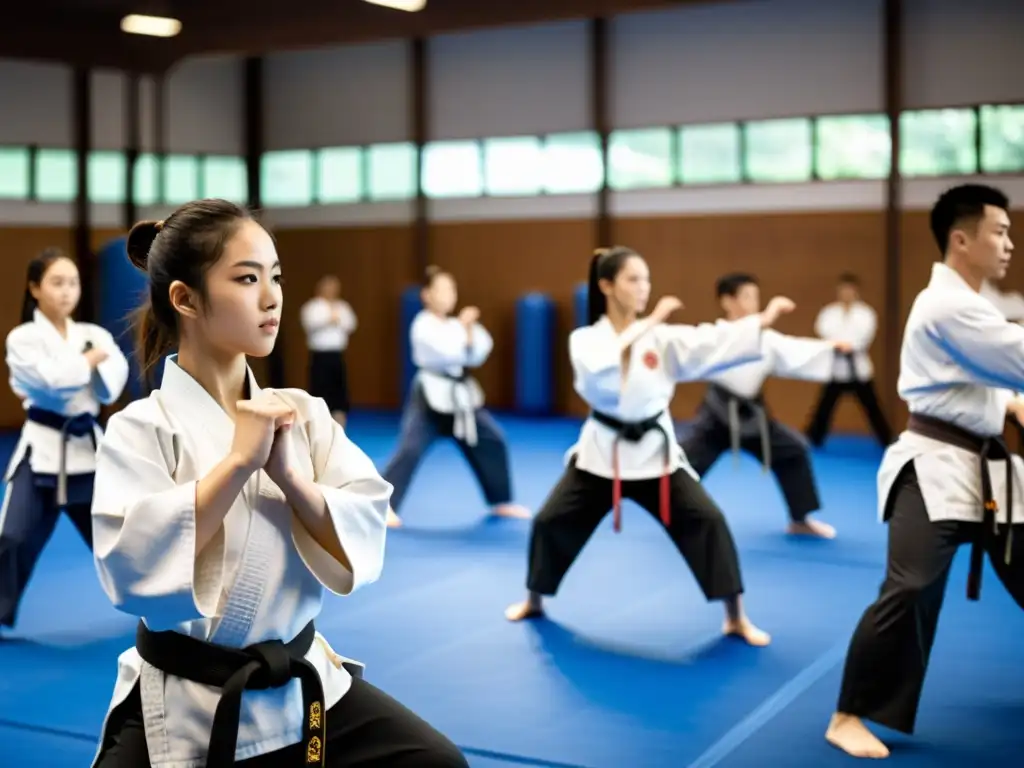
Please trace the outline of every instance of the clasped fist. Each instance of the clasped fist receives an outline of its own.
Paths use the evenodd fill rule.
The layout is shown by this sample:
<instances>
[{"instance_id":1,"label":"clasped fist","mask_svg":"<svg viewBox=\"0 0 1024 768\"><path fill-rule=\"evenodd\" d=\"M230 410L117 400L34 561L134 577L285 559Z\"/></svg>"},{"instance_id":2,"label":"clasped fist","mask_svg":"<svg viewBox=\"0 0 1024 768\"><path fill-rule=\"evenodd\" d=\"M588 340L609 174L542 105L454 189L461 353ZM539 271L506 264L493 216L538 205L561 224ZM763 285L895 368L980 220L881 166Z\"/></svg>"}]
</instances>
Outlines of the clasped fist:
<instances>
[{"instance_id":1,"label":"clasped fist","mask_svg":"<svg viewBox=\"0 0 1024 768\"><path fill-rule=\"evenodd\" d=\"M776 296L771 299L766 307L761 314L762 322L762 327L770 327L777 321L780 316L793 312L796 307L795 303L787 297L781 296Z\"/></svg>"},{"instance_id":2,"label":"clasped fist","mask_svg":"<svg viewBox=\"0 0 1024 768\"><path fill-rule=\"evenodd\" d=\"M480 316L480 310L474 306L466 306L458 313L458 321L464 326L468 328L476 323Z\"/></svg>"},{"instance_id":3,"label":"clasped fist","mask_svg":"<svg viewBox=\"0 0 1024 768\"><path fill-rule=\"evenodd\" d=\"M254 472L266 466L275 447L275 439L279 436L286 436L296 417L294 408L273 392L265 391L259 393L255 398L237 402L236 407L237 411L232 451L241 461L245 469Z\"/></svg>"}]
</instances>

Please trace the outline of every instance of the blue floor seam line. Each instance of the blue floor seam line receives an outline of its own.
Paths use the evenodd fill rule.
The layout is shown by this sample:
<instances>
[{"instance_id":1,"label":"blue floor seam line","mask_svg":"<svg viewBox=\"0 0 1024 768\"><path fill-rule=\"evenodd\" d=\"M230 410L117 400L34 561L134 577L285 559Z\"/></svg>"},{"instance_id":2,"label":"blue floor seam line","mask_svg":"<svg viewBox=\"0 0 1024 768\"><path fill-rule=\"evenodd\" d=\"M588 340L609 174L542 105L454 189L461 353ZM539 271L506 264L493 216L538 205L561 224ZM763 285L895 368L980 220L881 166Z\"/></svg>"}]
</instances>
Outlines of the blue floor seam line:
<instances>
[{"instance_id":1,"label":"blue floor seam line","mask_svg":"<svg viewBox=\"0 0 1024 768\"><path fill-rule=\"evenodd\" d=\"M466 754L519 765L534 766L538 768L587 768L576 764L558 762L470 747L458 746L459 750ZM0 727L44 734L51 736L61 737L81 742L93 744L97 744L97 737L80 732L21 722L0 718Z\"/></svg>"},{"instance_id":2,"label":"blue floor seam line","mask_svg":"<svg viewBox=\"0 0 1024 768\"><path fill-rule=\"evenodd\" d=\"M848 646L848 640L837 644L781 687L755 710L737 724L720 739L690 764L687 768L713 768L734 752L823 677L844 659Z\"/></svg>"}]
</instances>

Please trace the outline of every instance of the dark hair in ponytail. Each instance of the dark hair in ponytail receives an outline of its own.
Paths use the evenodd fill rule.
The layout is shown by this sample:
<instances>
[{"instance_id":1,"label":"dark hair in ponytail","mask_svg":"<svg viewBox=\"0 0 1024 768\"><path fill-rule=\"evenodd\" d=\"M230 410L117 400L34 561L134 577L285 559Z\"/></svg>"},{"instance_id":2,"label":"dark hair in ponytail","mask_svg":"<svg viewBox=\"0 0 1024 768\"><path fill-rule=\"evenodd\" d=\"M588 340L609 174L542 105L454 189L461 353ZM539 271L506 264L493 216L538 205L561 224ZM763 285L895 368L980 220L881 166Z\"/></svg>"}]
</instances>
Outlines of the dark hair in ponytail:
<instances>
[{"instance_id":1,"label":"dark hair in ponytail","mask_svg":"<svg viewBox=\"0 0 1024 768\"><path fill-rule=\"evenodd\" d=\"M180 207L164 221L145 221L137 223L130 231L127 242L128 255L133 264L148 275L148 298L134 315L138 358L144 375L165 355L173 350L179 342L177 314L170 301L169 288L173 282L179 281L205 297L205 276L208 269L220 258L227 243L243 222L252 218L249 212L235 204L224 200L212 199L190 202Z\"/></svg>"},{"instance_id":2,"label":"dark hair in ponytail","mask_svg":"<svg viewBox=\"0 0 1024 768\"><path fill-rule=\"evenodd\" d=\"M52 264L61 259L70 259L64 251L55 247L45 249L32 259L28 265L26 283L21 313L21 323L31 322L34 317L34 312L38 305L36 300L32 295L31 288L34 284L38 288Z\"/></svg>"},{"instance_id":3,"label":"dark hair in ponytail","mask_svg":"<svg viewBox=\"0 0 1024 768\"><path fill-rule=\"evenodd\" d=\"M614 281L628 259L639 254L632 249L622 246L597 249L594 253L590 263L588 286L588 301L587 308L588 324L593 325L607 312L607 300L600 288L600 280Z\"/></svg>"},{"instance_id":4,"label":"dark hair in ponytail","mask_svg":"<svg viewBox=\"0 0 1024 768\"><path fill-rule=\"evenodd\" d=\"M431 288L436 280L440 277L449 274L441 268L435 265L431 265L425 268L421 285L422 289L426 290Z\"/></svg>"}]
</instances>

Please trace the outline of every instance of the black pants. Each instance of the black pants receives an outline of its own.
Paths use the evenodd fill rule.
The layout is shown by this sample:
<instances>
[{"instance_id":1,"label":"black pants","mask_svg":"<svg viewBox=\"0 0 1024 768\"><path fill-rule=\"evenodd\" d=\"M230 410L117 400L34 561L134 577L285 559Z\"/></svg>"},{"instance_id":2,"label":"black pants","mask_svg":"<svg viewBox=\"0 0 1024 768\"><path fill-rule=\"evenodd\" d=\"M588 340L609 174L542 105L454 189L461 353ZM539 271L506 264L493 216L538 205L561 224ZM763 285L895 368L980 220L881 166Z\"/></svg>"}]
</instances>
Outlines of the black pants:
<instances>
[{"instance_id":1,"label":"black pants","mask_svg":"<svg viewBox=\"0 0 1024 768\"><path fill-rule=\"evenodd\" d=\"M443 735L398 702L362 679L353 678L351 688L326 715L326 765L331 768L468 768L468 763L457 747ZM141 698L137 685L128 698L111 713L107 727L108 736L96 768L149 768L150 764L142 714ZM301 743L289 747L236 763L247 768L293 768L306 762Z\"/></svg>"},{"instance_id":2,"label":"black pants","mask_svg":"<svg viewBox=\"0 0 1024 768\"><path fill-rule=\"evenodd\" d=\"M887 573L878 599L863 615L851 640L837 710L907 734L913 733L920 699L952 562L959 546L973 541L981 532L981 524L952 521L930 522L914 467L911 461L903 471L891 491L889 507ZM1016 527L1010 566L1005 563L1004 543L994 544L989 550L989 559L996 573L1015 601L1024 608L1024 527Z\"/></svg>"},{"instance_id":3,"label":"black pants","mask_svg":"<svg viewBox=\"0 0 1024 768\"><path fill-rule=\"evenodd\" d=\"M311 351L309 365L309 394L324 399L332 413L340 412L347 414L350 409L350 400L345 352L340 351Z\"/></svg>"},{"instance_id":4,"label":"black pants","mask_svg":"<svg viewBox=\"0 0 1024 768\"><path fill-rule=\"evenodd\" d=\"M790 517L795 522L803 522L810 513L820 510L821 505L806 443L801 434L771 419L768 425L771 455L770 468L784 496ZM690 432L679 442L691 465L702 478L724 453L731 451L729 427L701 409L698 413ZM760 435L741 438L740 449L752 455L760 462L764 461Z\"/></svg>"},{"instance_id":5,"label":"black pants","mask_svg":"<svg viewBox=\"0 0 1024 768\"><path fill-rule=\"evenodd\" d=\"M567 572L612 505L612 481L578 469L571 462L533 521L530 542L527 586L530 591L544 595L554 595ZM671 520L667 532L689 566L708 601L742 594L743 588L737 551L725 518L703 487L681 468L670 477L670 498ZM659 521L659 480L622 481L622 495L640 505Z\"/></svg>"},{"instance_id":6,"label":"black pants","mask_svg":"<svg viewBox=\"0 0 1024 768\"><path fill-rule=\"evenodd\" d=\"M847 382L833 381L824 385L821 389L818 401L806 431L807 438L815 447L823 445L830 429L833 412L840 398L846 394L853 394L862 406L873 433L881 446L888 446L892 441L892 432L887 420L881 409L873 383L869 380Z\"/></svg>"},{"instance_id":7,"label":"black pants","mask_svg":"<svg viewBox=\"0 0 1024 768\"><path fill-rule=\"evenodd\" d=\"M28 454L15 471L7 487L2 526L0 530L0 626L14 627L20 602L36 565L58 522L61 512L55 503L56 489L56 477L51 475L36 475L32 471ZM67 488L69 504L64 510L88 547L92 550L91 502L93 487L93 474L69 476Z\"/></svg>"},{"instance_id":8,"label":"black pants","mask_svg":"<svg viewBox=\"0 0 1024 768\"><path fill-rule=\"evenodd\" d=\"M415 386L410 394L402 421L398 448L381 475L394 487L390 505L397 512L423 458L434 441L442 437L453 437L454 417L450 414L437 413L430 408L419 386ZM498 424L486 410L479 408L476 412L477 443L471 446L461 439L454 440L470 466L488 504L492 506L511 502L512 493L507 444Z\"/></svg>"}]
</instances>

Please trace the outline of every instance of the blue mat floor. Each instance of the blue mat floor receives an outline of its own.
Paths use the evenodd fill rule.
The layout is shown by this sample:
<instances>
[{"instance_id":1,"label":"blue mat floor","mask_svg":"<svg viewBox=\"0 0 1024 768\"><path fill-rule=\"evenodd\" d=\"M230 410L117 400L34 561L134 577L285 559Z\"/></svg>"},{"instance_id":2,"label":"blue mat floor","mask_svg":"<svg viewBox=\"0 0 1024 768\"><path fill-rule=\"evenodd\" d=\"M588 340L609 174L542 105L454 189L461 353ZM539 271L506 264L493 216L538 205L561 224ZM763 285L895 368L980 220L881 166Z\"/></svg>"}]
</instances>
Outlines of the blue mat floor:
<instances>
[{"instance_id":1,"label":"blue mat floor","mask_svg":"<svg viewBox=\"0 0 1024 768\"><path fill-rule=\"evenodd\" d=\"M782 532L787 518L774 481L751 460L724 458L707 477L707 485L729 516L742 558L750 616L775 637L772 646L761 651L719 639L721 608L705 603L684 563L654 521L631 504L624 509L624 532L615 536L607 518L549 607L549 622L509 624L501 611L523 593L528 522L486 520L484 503L462 459L451 445L439 443L427 458L403 511L407 528L391 534L381 582L347 599L328 597L318 626L342 653L367 662L367 678L417 711L462 746L474 768L520 765L577 768L760 768L775 766L826 768L858 764L830 748L821 738L837 694L846 644L861 612L873 598L883 574L885 530L875 520L875 474L880 451L861 438L836 437L814 458L827 519L840 530L835 542L789 540ZM133 642L134 619L113 610L98 586L91 559L69 523L62 521L26 594L18 628L0 643L0 765L88 766L113 685L116 656ZM969 605L964 596L966 557L962 552L951 582L915 739L894 737L894 764L910 768L1021 765L1024 677L1017 644L1024 620L990 571L982 602ZM576 436L578 421L501 419L510 440L518 500L536 510L561 472L562 454ZM381 467L395 445L397 416L364 414L353 417L349 432Z\"/></svg>"}]
</instances>

